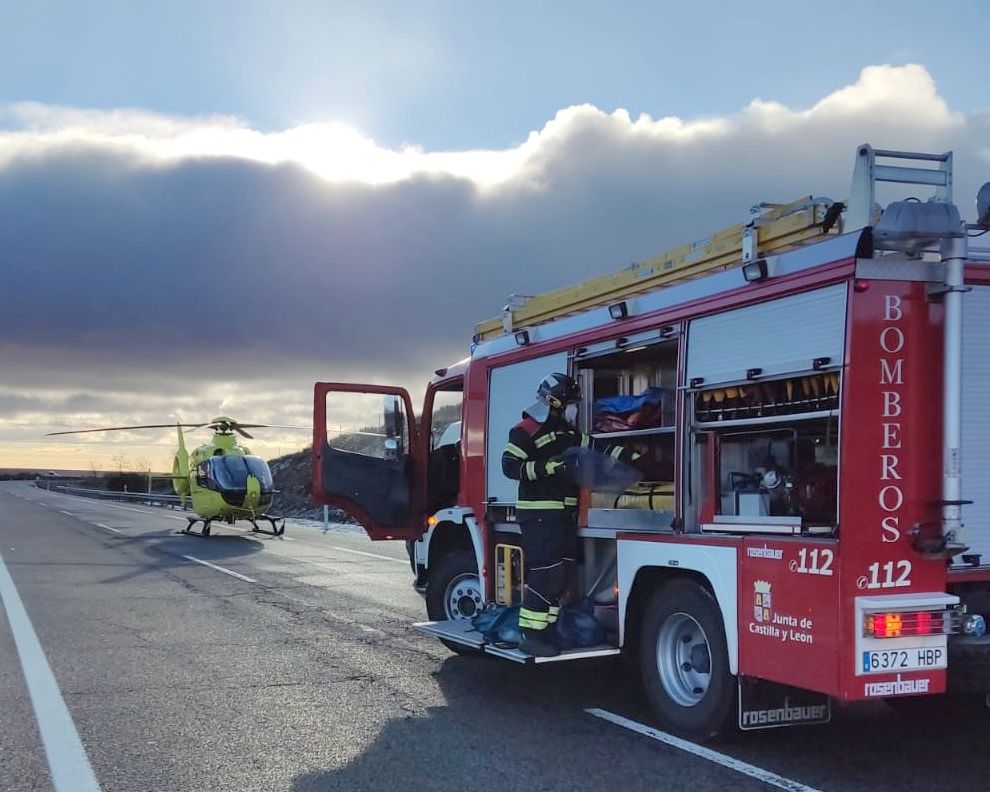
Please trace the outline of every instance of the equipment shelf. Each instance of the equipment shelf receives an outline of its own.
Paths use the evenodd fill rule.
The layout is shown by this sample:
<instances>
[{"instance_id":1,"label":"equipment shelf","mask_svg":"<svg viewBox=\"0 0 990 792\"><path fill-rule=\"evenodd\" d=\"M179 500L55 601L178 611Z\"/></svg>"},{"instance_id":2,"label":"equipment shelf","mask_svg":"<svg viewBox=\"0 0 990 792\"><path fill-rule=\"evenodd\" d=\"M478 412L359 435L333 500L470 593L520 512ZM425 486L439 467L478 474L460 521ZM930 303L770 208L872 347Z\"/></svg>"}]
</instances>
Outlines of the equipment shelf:
<instances>
[{"instance_id":1,"label":"equipment shelf","mask_svg":"<svg viewBox=\"0 0 990 792\"><path fill-rule=\"evenodd\" d=\"M592 437L599 439L620 438L629 437L662 435L673 434L675 430L675 426L666 426L643 429L639 429L625 430L613 432L596 432L592 433Z\"/></svg>"}]
</instances>

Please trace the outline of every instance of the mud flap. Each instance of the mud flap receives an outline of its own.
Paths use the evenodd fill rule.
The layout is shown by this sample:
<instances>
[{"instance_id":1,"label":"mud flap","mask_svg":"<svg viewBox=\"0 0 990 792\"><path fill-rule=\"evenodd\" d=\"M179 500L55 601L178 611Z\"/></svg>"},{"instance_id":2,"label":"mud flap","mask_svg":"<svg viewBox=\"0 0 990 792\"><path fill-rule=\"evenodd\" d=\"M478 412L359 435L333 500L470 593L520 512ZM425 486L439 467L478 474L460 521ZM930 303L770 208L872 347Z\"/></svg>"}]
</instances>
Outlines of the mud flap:
<instances>
[{"instance_id":1,"label":"mud flap","mask_svg":"<svg viewBox=\"0 0 990 792\"><path fill-rule=\"evenodd\" d=\"M740 677L738 685L738 723L740 730L756 730L798 725L815 725L828 723L831 716L831 702L828 695L761 680Z\"/></svg>"}]
</instances>

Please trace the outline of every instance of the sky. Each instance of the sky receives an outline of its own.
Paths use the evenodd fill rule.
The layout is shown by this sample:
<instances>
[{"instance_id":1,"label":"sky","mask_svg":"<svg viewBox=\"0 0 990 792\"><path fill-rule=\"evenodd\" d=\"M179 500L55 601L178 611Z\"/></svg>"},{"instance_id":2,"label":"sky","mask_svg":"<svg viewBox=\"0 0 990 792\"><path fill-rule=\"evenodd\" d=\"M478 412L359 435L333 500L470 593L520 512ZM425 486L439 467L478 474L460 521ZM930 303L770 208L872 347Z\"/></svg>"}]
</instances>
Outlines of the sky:
<instances>
[{"instance_id":1,"label":"sky","mask_svg":"<svg viewBox=\"0 0 990 792\"><path fill-rule=\"evenodd\" d=\"M745 219L752 203L804 196L846 197L856 145L955 153L956 203L971 220L973 195L990 176L990 96L985 87L989 8L975 2L831 3L827 8L790 3L605 3L333 2L12 3L0 0L0 447L0 468L168 467L173 433L145 432L44 440L44 432L67 428L206 419L225 412L245 421L308 425L314 380L394 382L420 389L434 369L467 355L474 323L497 314L509 293L531 294L619 268ZM261 431L255 451L270 457L306 444L306 432Z\"/></svg>"}]
</instances>

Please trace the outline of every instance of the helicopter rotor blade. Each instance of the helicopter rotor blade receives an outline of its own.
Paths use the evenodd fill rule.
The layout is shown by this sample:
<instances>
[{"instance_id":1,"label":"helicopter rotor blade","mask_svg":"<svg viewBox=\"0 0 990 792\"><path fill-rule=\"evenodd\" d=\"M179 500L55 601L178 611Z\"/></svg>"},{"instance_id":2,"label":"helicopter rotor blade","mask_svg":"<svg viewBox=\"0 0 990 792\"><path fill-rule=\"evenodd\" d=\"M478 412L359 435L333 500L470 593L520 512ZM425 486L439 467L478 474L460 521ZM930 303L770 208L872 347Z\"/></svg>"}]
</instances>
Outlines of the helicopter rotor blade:
<instances>
[{"instance_id":1,"label":"helicopter rotor blade","mask_svg":"<svg viewBox=\"0 0 990 792\"><path fill-rule=\"evenodd\" d=\"M235 423L230 424L235 428L268 428L291 429L307 431L312 431L312 427L293 425L277 425L273 424L247 423Z\"/></svg>"},{"instance_id":2,"label":"helicopter rotor blade","mask_svg":"<svg viewBox=\"0 0 990 792\"><path fill-rule=\"evenodd\" d=\"M200 423L175 423L95 428L91 429L68 430L46 433L45 436L51 436L112 431L168 428L180 427L192 431L208 427L218 431L237 431L246 438L254 439L253 435L243 430L251 428L265 428L294 429L306 431L312 431L311 427L288 425L280 425L253 423L241 423L232 420L226 421L212 421Z\"/></svg>"},{"instance_id":3,"label":"helicopter rotor blade","mask_svg":"<svg viewBox=\"0 0 990 792\"><path fill-rule=\"evenodd\" d=\"M62 431L46 433L45 436L50 436L74 434L98 432L146 429L159 428L174 428L178 426L185 428L189 428L196 427L196 424L182 424L171 423L167 424L130 426L108 427L91 429L73 430Z\"/></svg>"}]
</instances>

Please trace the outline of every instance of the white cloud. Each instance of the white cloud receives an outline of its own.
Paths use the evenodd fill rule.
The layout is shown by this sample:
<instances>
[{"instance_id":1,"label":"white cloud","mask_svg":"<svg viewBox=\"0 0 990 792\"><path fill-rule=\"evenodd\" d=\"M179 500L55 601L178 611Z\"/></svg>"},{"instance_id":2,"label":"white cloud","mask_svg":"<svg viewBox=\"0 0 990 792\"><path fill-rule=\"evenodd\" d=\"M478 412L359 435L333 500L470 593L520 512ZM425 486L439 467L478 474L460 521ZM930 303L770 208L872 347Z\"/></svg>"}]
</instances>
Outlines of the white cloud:
<instances>
[{"instance_id":1,"label":"white cloud","mask_svg":"<svg viewBox=\"0 0 990 792\"><path fill-rule=\"evenodd\" d=\"M461 177L485 185L509 179L525 154L525 147L503 151L426 152L421 147L410 145L397 149L381 148L374 140L341 123L309 123L278 132L258 132L232 116L178 118L134 110L99 111L26 102L7 105L0 115L11 131L0 133L0 164L23 154L35 156L57 148L83 145L115 148L129 151L147 161L162 164L199 157L232 157L265 164L296 163L331 181L353 181L376 184L397 182L417 174L437 174Z\"/></svg>"},{"instance_id":2,"label":"white cloud","mask_svg":"<svg viewBox=\"0 0 990 792\"><path fill-rule=\"evenodd\" d=\"M257 131L241 120L227 115L180 118L136 110L96 110L42 105L32 102L8 104L0 113L6 132L0 132L0 164L26 154L37 156L60 147L84 145L124 149L152 162L167 163L198 157L233 157L266 164L297 163L328 180L388 184L425 174L463 178L483 187L502 185L539 170L541 162L556 155L560 147L579 136L607 136L612 147L646 145L671 149L722 145L745 133L777 136L807 133L839 123L849 125L862 124L872 118L911 123L912 131L944 133L965 126L965 117L950 112L925 67L909 65L901 67L877 66L865 67L856 83L836 90L808 109L791 109L777 102L756 99L734 116L688 120L670 116L655 119L644 112L634 120L624 108L607 113L589 104L562 109L541 130L532 132L519 146L502 150L428 151L414 144L391 150L341 123L311 123L276 132Z\"/></svg>"}]
</instances>

